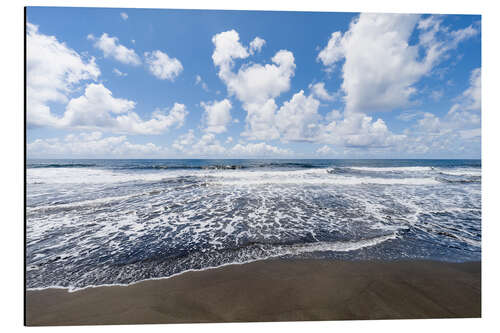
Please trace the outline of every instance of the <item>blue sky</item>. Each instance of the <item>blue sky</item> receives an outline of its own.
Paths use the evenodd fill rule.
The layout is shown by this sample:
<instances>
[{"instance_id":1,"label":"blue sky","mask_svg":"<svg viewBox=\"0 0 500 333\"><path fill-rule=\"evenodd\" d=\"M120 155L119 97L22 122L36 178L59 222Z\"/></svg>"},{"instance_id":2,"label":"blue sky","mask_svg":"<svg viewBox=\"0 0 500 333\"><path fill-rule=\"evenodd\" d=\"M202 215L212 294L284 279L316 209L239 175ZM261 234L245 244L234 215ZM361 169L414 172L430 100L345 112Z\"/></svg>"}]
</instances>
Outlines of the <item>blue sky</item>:
<instances>
[{"instance_id":1,"label":"blue sky","mask_svg":"<svg viewBox=\"0 0 500 333\"><path fill-rule=\"evenodd\" d=\"M28 7L27 12L27 137L29 158L398 158L481 158L481 17L469 15L423 15L281 12L76 8Z\"/></svg>"}]
</instances>

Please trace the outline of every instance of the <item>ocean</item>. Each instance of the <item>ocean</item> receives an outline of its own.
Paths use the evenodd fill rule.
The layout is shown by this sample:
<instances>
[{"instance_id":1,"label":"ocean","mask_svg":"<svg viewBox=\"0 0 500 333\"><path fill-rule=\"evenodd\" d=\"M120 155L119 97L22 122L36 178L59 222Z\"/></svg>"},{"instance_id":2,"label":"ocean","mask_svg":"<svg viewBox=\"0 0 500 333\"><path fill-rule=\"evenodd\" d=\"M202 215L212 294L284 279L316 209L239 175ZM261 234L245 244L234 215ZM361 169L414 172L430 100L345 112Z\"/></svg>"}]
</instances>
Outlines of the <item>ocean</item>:
<instances>
[{"instance_id":1,"label":"ocean","mask_svg":"<svg viewBox=\"0 0 500 333\"><path fill-rule=\"evenodd\" d=\"M26 275L28 289L56 287L72 290L101 285L128 284L143 280L169 277L183 272L271 258L328 258L340 260L402 260L423 259L456 262L481 260L481 160L273 160L27 160Z\"/></svg>"}]
</instances>

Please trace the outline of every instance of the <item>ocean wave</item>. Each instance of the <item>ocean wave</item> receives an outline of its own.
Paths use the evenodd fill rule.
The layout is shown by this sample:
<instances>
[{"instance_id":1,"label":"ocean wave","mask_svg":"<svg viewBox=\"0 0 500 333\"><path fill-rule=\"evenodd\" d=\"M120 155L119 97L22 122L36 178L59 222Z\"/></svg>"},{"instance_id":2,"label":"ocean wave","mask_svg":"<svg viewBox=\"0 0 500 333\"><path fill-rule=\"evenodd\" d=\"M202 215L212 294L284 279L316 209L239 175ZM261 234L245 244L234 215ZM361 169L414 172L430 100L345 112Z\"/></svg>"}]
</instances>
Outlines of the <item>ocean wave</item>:
<instances>
[{"instance_id":1,"label":"ocean wave","mask_svg":"<svg viewBox=\"0 0 500 333\"><path fill-rule=\"evenodd\" d=\"M269 163L260 163L254 164L250 163L245 165L241 164L223 164L219 163L202 165L174 165L170 164L148 165L126 165L121 167L122 169L139 170L229 170L252 169L261 169L266 168L270 169L277 168L283 169L292 168L304 169L311 168L315 168L320 167L314 164L304 163L289 162L279 163L271 162Z\"/></svg>"},{"instance_id":2,"label":"ocean wave","mask_svg":"<svg viewBox=\"0 0 500 333\"><path fill-rule=\"evenodd\" d=\"M223 259L220 263L212 263L200 268L185 267L171 273L163 274L158 269L156 271L158 275L153 277L133 279L127 283L116 279L112 282L106 280L101 283L92 279L92 283L85 284L69 285L65 283L54 283L48 286L27 287L28 290L61 289L66 289L70 292L73 292L89 288L108 286L126 286L150 280L157 280L171 278L189 272L204 271L232 265L238 265L281 257L292 256L296 256L302 254L317 252L349 252L375 246L387 241L396 239L398 237L396 233L365 239L348 241L328 242L297 243L288 245L256 244L252 244L242 250L237 248L235 252L241 252L228 261ZM128 270L128 265L123 265L122 269ZM234 252L236 249L227 249L228 252ZM139 265L142 263L133 263L132 265ZM120 277L119 273L113 275ZM115 269L120 269L117 265ZM156 266L159 264L152 263ZM151 263L149 259L147 263ZM187 256L192 256L192 253Z\"/></svg>"},{"instance_id":3,"label":"ocean wave","mask_svg":"<svg viewBox=\"0 0 500 333\"><path fill-rule=\"evenodd\" d=\"M361 171L382 172L421 172L430 171L434 170L434 167L421 166L401 167L357 167L353 166L349 169Z\"/></svg>"},{"instance_id":4,"label":"ocean wave","mask_svg":"<svg viewBox=\"0 0 500 333\"><path fill-rule=\"evenodd\" d=\"M447 176L466 176L481 177L481 170L470 170L464 169L466 170L460 169L456 170L450 170L440 171L439 174Z\"/></svg>"},{"instance_id":5,"label":"ocean wave","mask_svg":"<svg viewBox=\"0 0 500 333\"><path fill-rule=\"evenodd\" d=\"M39 164L28 164L27 167L28 169L33 168L85 168L98 166L95 164L75 163L48 164L44 164L43 163Z\"/></svg>"},{"instance_id":6,"label":"ocean wave","mask_svg":"<svg viewBox=\"0 0 500 333\"><path fill-rule=\"evenodd\" d=\"M367 184L388 185L437 185L441 183L433 178L378 178L364 177L360 178L350 177L320 178L294 178L274 177L272 178L255 179L215 180L212 183L223 185L240 186L273 185L353 185L363 185Z\"/></svg>"},{"instance_id":7,"label":"ocean wave","mask_svg":"<svg viewBox=\"0 0 500 333\"><path fill-rule=\"evenodd\" d=\"M454 179L443 177L436 177L436 181L437 180L443 183L454 184L462 184L477 183L481 183L481 177L477 177L473 176L472 177L454 178Z\"/></svg>"}]
</instances>

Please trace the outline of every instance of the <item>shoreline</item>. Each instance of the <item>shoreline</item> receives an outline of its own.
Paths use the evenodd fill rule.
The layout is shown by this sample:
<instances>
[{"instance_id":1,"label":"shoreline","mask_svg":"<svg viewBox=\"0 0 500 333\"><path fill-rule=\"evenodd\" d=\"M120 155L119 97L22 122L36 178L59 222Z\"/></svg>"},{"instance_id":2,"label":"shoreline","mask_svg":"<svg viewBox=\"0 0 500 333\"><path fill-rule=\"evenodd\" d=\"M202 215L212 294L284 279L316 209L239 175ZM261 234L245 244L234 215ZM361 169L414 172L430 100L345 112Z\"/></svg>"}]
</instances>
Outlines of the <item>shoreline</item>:
<instances>
[{"instance_id":1,"label":"shoreline","mask_svg":"<svg viewBox=\"0 0 500 333\"><path fill-rule=\"evenodd\" d=\"M241 264L229 265L197 271L190 271L171 277L147 280L124 286L96 286L70 292L66 289L26 290L25 310L27 326L178 323L277 321L434 318L479 318L481 314L481 261L458 263L419 260L397 261L344 261L320 259L273 259Z\"/></svg>"}]
</instances>

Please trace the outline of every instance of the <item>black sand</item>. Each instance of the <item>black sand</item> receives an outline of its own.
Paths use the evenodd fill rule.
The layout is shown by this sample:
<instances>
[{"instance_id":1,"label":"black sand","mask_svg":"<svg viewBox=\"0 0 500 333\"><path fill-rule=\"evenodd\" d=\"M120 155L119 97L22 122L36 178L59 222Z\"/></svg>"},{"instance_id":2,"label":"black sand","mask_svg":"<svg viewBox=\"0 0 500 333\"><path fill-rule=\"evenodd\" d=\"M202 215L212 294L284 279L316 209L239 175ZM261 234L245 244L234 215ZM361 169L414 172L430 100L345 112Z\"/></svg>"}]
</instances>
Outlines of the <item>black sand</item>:
<instances>
[{"instance_id":1,"label":"black sand","mask_svg":"<svg viewBox=\"0 0 500 333\"><path fill-rule=\"evenodd\" d=\"M142 282L128 286L119 286L91 288L71 293L61 289L51 289L27 292L26 306L27 316L27 325L73 325L218 322L275 321L375 319L416 318L457 318L481 316L481 262L455 264L430 261L377 262L369 261L352 262L321 260L282 260L276 259L195 272L189 272L172 278Z\"/></svg>"}]
</instances>

